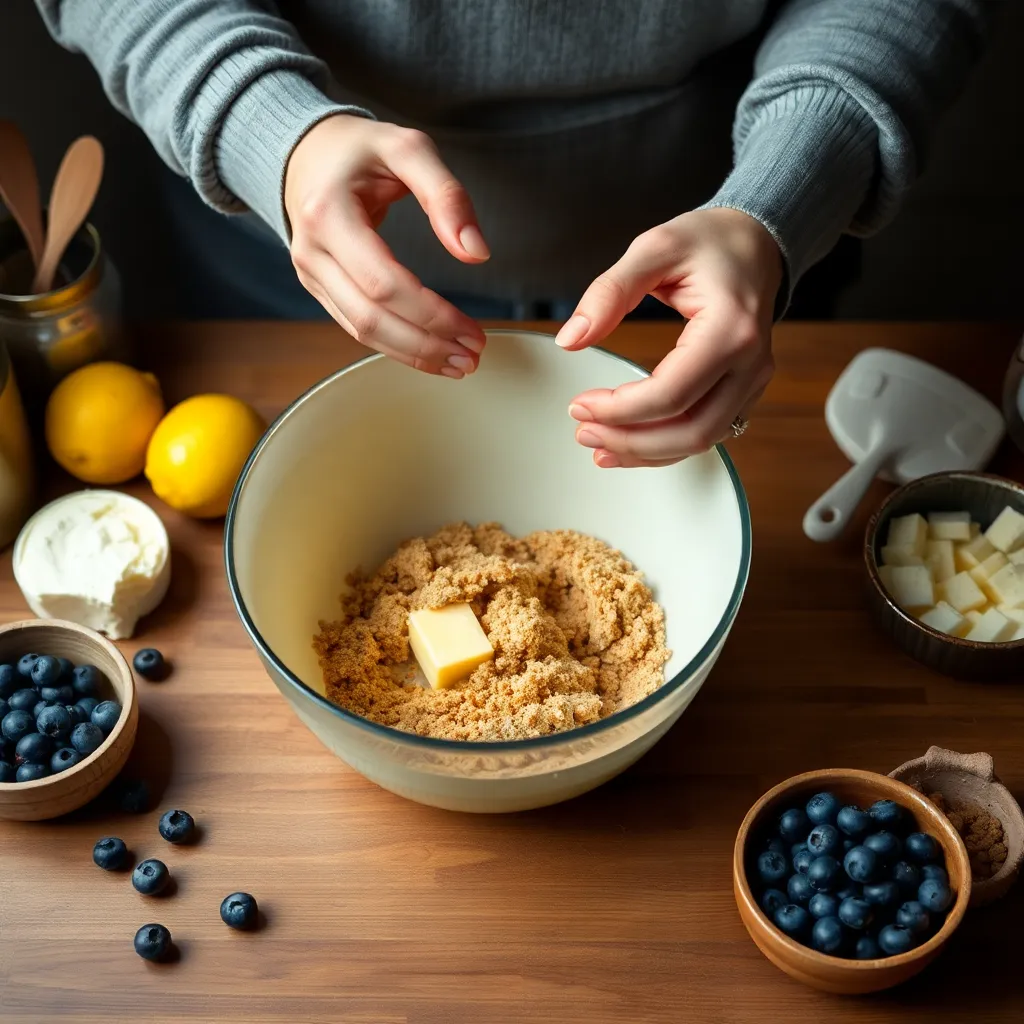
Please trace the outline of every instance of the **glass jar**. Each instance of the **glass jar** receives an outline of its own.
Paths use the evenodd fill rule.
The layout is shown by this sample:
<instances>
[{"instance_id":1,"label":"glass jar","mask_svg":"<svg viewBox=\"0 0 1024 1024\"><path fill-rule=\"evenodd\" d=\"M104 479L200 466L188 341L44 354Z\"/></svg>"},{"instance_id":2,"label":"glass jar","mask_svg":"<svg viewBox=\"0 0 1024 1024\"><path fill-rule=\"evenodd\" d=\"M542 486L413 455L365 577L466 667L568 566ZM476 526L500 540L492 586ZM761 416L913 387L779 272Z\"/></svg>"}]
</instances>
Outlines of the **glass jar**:
<instances>
[{"instance_id":1,"label":"glass jar","mask_svg":"<svg viewBox=\"0 0 1024 1024\"><path fill-rule=\"evenodd\" d=\"M35 496L35 479L30 436L14 372L6 348L0 343L0 548L4 548L14 540L31 511Z\"/></svg>"},{"instance_id":2,"label":"glass jar","mask_svg":"<svg viewBox=\"0 0 1024 1024\"><path fill-rule=\"evenodd\" d=\"M1002 406L1008 434L1019 450L1024 452L1024 339L1023 337L1011 358L1004 381Z\"/></svg>"},{"instance_id":3,"label":"glass jar","mask_svg":"<svg viewBox=\"0 0 1024 1024\"><path fill-rule=\"evenodd\" d=\"M0 343L5 344L18 378L25 404L34 419L55 384L68 373L86 363L107 359L126 361L130 355L121 320L121 284L118 272L103 250L99 233L91 224L85 224L69 244L57 272L54 289L40 295L29 294L33 266L19 229L12 219L0 221Z\"/></svg>"}]
</instances>

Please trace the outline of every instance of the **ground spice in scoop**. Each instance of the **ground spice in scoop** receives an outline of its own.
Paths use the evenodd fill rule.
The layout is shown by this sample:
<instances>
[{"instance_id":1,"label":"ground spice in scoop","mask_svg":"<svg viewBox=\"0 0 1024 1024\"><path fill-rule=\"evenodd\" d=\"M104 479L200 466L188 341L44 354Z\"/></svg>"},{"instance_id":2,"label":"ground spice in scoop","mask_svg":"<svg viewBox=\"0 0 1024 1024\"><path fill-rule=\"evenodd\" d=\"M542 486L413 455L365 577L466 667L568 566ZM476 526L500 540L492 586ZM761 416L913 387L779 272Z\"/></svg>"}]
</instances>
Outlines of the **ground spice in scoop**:
<instances>
[{"instance_id":1,"label":"ground spice in scoop","mask_svg":"<svg viewBox=\"0 0 1024 1024\"><path fill-rule=\"evenodd\" d=\"M984 881L995 875L1002 867L1006 860L1007 852L1004 829L1000 821L983 808L967 802L948 800L939 792L929 794L929 799L944 813L963 840L969 856L973 881Z\"/></svg>"}]
</instances>

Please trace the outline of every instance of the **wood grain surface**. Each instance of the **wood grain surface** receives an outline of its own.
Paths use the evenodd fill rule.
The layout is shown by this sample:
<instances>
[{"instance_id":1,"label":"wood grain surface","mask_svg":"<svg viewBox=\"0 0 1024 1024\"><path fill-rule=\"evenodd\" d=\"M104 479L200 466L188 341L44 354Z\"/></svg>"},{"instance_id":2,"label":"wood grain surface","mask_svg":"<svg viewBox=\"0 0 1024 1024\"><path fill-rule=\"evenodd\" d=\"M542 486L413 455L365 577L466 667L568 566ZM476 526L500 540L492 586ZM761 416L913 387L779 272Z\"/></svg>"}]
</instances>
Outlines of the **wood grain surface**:
<instances>
[{"instance_id":1,"label":"wood grain surface","mask_svg":"<svg viewBox=\"0 0 1024 1024\"><path fill-rule=\"evenodd\" d=\"M171 595L124 651L155 644L175 663L164 683L141 683L139 736L132 764L159 792L154 812L134 818L95 805L57 823L0 823L0 1020L7 1024L109 1021L387 1024L629 1022L842 1022L1019 1021L1024 1017L1024 977L1018 951L1024 884L992 908L971 911L945 956L921 976L895 991L861 999L824 996L787 979L760 954L744 931L731 893L731 847L742 816L763 791L791 774L825 766L888 771L934 744L962 751L988 750L1009 789L1024 792L1024 686L966 684L936 676L893 649L869 624L862 594L859 531L887 487L876 483L848 537L830 548L807 542L799 527L806 507L848 467L822 421L824 397L843 366L864 346L889 346L927 358L996 397L1019 327L800 324L777 329L777 375L744 437L729 446L751 501L754 537L753 575L733 633L700 696L656 748L624 776L569 805L504 817L471 817L425 808L385 793L339 763L296 719L264 674L230 606L222 565L220 524L189 522L161 507L138 483L126 488L152 502L167 522L175 553ZM169 325L138 332L171 400L201 390L233 391L271 417L309 385L362 351L331 326L276 324ZM105 834L122 835L137 855L163 857L178 883L172 898L143 898L125 877L92 866L91 845ZM608 346L651 366L675 342L676 330L664 324L622 327ZM266 913L265 927L256 934L231 933L218 919L219 901L238 888L254 893ZM131 949L136 928L153 920L169 926L181 953L177 962L158 967L141 961ZM171 807L188 809L203 828L195 847L169 847L156 832L158 812ZM0 565L0 618L8 622L26 615L5 555ZM1023 461L1004 448L994 466L1020 479Z\"/></svg>"}]
</instances>

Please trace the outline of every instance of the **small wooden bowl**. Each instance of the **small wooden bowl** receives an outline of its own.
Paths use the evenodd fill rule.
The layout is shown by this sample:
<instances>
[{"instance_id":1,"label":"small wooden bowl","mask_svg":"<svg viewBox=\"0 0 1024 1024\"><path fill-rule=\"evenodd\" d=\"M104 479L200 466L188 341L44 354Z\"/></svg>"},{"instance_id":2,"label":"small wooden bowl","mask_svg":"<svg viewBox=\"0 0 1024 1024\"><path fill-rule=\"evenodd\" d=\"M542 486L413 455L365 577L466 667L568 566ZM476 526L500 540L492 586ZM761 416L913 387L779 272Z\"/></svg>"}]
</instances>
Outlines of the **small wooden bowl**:
<instances>
[{"instance_id":1,"label":"small wooden bowl","mask_svg":"<svg viewBox=\"0 0 1024 1024\"><path fill-rule=\"evenodd\" d=\"M911 787L881 774L851 769L826 769L795 776L782 782L759 799L746 815L735 840L733 868L734 892L741 918L756 945L772 963L795 979L817 989L838 994L863 994L891 988L918 974L938 955L962 920L971 896L971 872L965 845L944 815L926 798ZM891 799L905 808L913 817L919 830L930 833L942 845L951 887L957 896L940 930L925 943L906 953L882 959L864 960L845 959L820 953L783 934L765 915L755 897L747 878L747 866L753 854L752 847L769 831L769 823L787 807L803 807L810 796L823 791L833 792L842 804L855 804L865 809L879 799Z\"/></svg>"},{"instance_id":2,"label":"small wooden bowl","mask_svg":"<svg viewBox=\"0 0 1024 1024\"><path fill-rule=\"evenodd\" d=\"M869 606L875 623L912 658L944 675L967 680L992 681L1021 678L1024 674L1024 640L995 643L985 643L954 637L931 628L898 606L886 590L878 573L880 554L892 518L917 512L923 515L935 511L967 511L985 529L1007 505L1024 514L1024 487L995 475L967 472L943 472L920 478L893 491L870 519L866 531L863 555L867 573Z\"/></svg>"},{"instance_id":3,"label":"small wooden bowl","mask_svg":"<svg viewBox=\"0 0 1024 1024\"><path fill-rule=\"evenodd\" d=\"M104 674L111 691L104 699L116 699L122 706L122 713L115 727L99 748L73 767L57 774L25 783L0 783L0 819L29 821L54 818L82 807L106 788L124 766L134 743L138 724L138 704L134 678L127 662L117 648L100 634L72 622L36 619L0 626L0 663L13 663L24 654L33 652L67 658L76 663L92 663Z\"/></svg>"}]
</instances>

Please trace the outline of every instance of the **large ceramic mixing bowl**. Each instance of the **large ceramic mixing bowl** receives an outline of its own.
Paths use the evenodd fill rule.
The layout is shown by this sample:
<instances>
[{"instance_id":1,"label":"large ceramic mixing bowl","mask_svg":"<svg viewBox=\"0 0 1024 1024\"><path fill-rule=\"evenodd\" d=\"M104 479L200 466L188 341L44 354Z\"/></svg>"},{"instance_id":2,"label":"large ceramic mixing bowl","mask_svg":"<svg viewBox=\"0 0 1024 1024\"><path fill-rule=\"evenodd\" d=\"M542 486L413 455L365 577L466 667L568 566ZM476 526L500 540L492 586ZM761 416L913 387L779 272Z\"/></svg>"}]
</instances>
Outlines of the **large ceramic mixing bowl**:
<instances>
[{"instance_id":1,"label":"large ceramic mixing bowl","mask_svg":"<svg viewBox=\"0 0 1024 1024\"><path fill-rule=\"evenodd\" d=\"M289 407L258 444L239 478L224 532L228 575L235 606L272 679L299 717L325 745L356 771L392 792L422 803L462 811L507 812L549 805L586 792L623 771L665 734L698 692L720 652L736 615L749 573L751 544L748 504L732 462L721 447L667 469L601 471L576 441L567 408L574 395L593 387L611 388L646 375L644 370L600 350L564 353L548 335L519 331L494 331L477 373L459 382L416 372L375 354L323 380ZM665 612L670 657L664 686L646 699L608 718L566 733L508 742L457 742L407 734L348 713L326 699L311 641L321 619L337 618L345 577L359 566L371 571L406 538L428 534L453 521L498 521L517 536L539 529L570 529L597 536L617 548L645 574Z\"/></svg>"}]
</instances>

